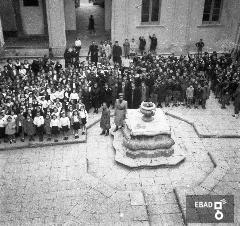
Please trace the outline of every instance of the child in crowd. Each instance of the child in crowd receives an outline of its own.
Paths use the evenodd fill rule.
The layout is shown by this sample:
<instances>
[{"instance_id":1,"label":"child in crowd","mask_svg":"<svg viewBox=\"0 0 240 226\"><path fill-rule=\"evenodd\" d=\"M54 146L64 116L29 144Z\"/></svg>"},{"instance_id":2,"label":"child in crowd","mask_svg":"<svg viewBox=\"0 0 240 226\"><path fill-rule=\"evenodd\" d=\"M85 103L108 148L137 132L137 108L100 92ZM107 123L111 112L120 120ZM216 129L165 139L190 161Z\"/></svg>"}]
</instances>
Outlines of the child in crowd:
<instances>
[{"instance_id":1,"label":"child in crowd","mask_svg":"<svg viewBox=\"0 0 240 226\"><path fill-rule=\"evenodd\" d=\"M40 115L40 112L38 112L36 116L35 118L34 116L34 120L33 122L36 127L36 132L39 137L39 141L41 142L43 141L44 127L44 120L43 116Z\"/></svg>"},{"instance_id":2,"label":"child in crowd","mask_svg":"<svg viewBox=\"0 0 240 226\"><path fill-rule=\"evenodd\" d=\"M13 116L8 116L7 119L7 121L5 129L5 133L8 137L8 139L11 145L12 142L16 143L15 135L16 133L16 125L15 120L11 117Z\"/></svg>"},{"instance_id":3,"label":"child in crowd","mask_svg":"<svg viewBox=\"0 0 240 226\"><path fill-rule=\"evenodd\" d=\"M16 119L16 126L17 132L17 136L20 136L22 142L24 142L25 139L24 138L23 124L25 119L23 109L20 109L20 113L18 115Z\"/></svg>"},{"instance_id":4,"label":"child in crowd","mask_svg":"<svg viewBox=\"0 0 240 226\"><path fill-rule=\"evenodd\" d=\"M70 128L70 119L67 117L65 112L63 112L61 113L60 122L60 126L63 133L64 138L62 139L64 140L68 140L68 136L67 135L68 131Z\"/></svg>"},{"instance_id":5,"label":"child in crowd","mask_svg":"<svg viewBox=\"0 0 240 226\"><path fill-rule=\"evenodd\" d=\"M5 138L5 128L7 121L6 123L6 118L5 118L3 113L0 113L0 142L1 144L1 139Z\"/></svg>"},{"instance_id":6,"label":"child in crowd","mask_svg":"<svg viewBox=\"0 0 240 226\"><path fill-rule=\"evenodd\" d=\"M47 137L47 141L51 141L51 126L50 128L51 119L50 114L47 114L44 120L44 127L45 133Z\"/></svg>"},{"instance_id":7,"label":"child in crowd","mask_svg":"<svg viewBox=\"0 0 240 226\"><path fill-rule=\"evenodd\" d=\"M54 137L54 139L55 137L54 142L58 142L58 138L60 127L59 119L56 114L53 114L52 117L50 124L51 129L51 133Z\"/></svg>"},{"instance_id":8,"label":"child in crowd","mask_svg":"<svg viewBox=\"0 0 240 226\"><path fill-rule=\"evenodd\" d=\"M79 131L81 124L81 119L79 115L79 112L76 110L74 110L73 113L71 120L72 127L74 132L74 136L76 140L77 139L79 138Z\"/></svg>"},{"instance_id":9,"label":"child in crowd","mask_svg":"<svg viewBox=\"0 0 240 226\"><path fill-rule=\"evenodd\" d=\"M81 119L82 133L83 136L86 132L86 125L88 117L88 114L86 110L84 105L81 105L80 108L79 114Z\"/></svg>"},{"instance_id":10,"label":"child in crowd","mask_svg":"<svg viewBox=\"0 0 240 226\"><path fill-rule=\"evenodd\" d=\"M29 135L29 141L34 141L35 130L35 126L33 122L33 120L31 116L31 115L28 114L26 117L26 118L23 123L23 130L25 134L27 134L28 137Z\"/></svg>"}]
</instances>

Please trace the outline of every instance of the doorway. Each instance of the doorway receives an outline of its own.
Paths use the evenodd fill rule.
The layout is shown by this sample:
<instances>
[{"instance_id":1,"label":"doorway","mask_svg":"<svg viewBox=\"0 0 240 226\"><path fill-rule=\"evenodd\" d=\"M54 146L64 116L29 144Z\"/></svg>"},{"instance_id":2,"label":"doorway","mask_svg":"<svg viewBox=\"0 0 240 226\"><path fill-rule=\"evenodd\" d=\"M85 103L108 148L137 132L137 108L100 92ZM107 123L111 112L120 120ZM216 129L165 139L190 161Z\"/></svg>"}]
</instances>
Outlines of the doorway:
<instances>
[{"instance_id":1,"label":"doorway","mask_svg":"<svg viewBox=\"0 0 240 226\"><path fill-rule=\"evenodd\" d=\"M104 0L99 1L93 0L94 1L84 0L80 0L80 5L76 9L76 34L67 36L68 43L68 47L69 46L73 45L76 38L77 37L79 37L82 42L82 48L80 54L82 56L86 56L88 52L89 45L90 45L92 41L96 41L98 45L101 41L109 40L110 38L110 31L106 31L105 28L105 7L107 7L101 4L104 3ZM93 15L95 23L95 26L96 34L90 34L90 33L88 29L89 19L90 15Z\"/></svg>"}]
</instances>

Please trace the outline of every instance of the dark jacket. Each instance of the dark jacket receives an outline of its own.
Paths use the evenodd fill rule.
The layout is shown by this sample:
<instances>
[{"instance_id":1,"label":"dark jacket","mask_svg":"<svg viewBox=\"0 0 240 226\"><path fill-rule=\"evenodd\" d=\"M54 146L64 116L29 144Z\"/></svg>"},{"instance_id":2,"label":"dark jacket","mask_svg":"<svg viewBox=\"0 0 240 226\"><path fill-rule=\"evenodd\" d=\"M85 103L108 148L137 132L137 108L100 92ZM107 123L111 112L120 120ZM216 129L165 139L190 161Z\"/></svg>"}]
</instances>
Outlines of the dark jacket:
<instances>
[{"instance_id":1,"label":"dark jacket","mask_svg":"<svg viewBox=\"0 0 240 226\"><path fill-rule=\"evenodd\" d=\"M130 91L129 96L127 100L128 102L129 109L138 109L141 103L141 91L139 87L135 87L135 89L132 89L131 87Z\"/></svg>"},{"instance_id":2,"label":"dark jacket","mask_svg":"<svg viewBox=\"0 0 240 226\"><path fill-rule=\"evenodd\" d=\"M140 42L139 49L142 51L146 50L145 49L146 44L146 40L142 38L139 38Z\"/></svg>"},{"instance_id":3,"label":"dark jacket","mask_svg":"<svg viewBox=\"0 0 240 226\"><path fill-rule=\"evenodd\" d=\"M114 45L113 47L112 54L113 52L113 57L118 58L120 58L122 55L122 48L119 46Z\"/></svg>"}]
</instances>

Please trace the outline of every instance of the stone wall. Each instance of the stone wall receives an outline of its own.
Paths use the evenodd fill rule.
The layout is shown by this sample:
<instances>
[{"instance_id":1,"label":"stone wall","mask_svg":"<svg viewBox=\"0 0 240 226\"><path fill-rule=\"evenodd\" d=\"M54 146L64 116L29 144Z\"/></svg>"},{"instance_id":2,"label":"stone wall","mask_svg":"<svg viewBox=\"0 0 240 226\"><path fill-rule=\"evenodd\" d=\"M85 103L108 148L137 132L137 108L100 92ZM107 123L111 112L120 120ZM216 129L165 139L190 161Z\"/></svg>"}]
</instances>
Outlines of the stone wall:
<instances>
[{"instance_id":1,"label":"stone wall","mask_svg":"<svg viewBox=\"0 0 240 226\"><path fill-rule=\"evenodd\" d=\"M17 31L17 29L14 14L14 10L12 6L12 1L10 0L1 0L0 3L0 14L2 21L2 25L3 31Z\"/></svg>"},{"instance_id":2,"label":"stone wall","mask_svg":"<svg viewBox=\"0 0 240 226\"><path fill-rule=\"evenodd\" d=\"M42 1L39 1L39 6L24 6L23 4L23 0L20 0L20 6L22 22L23 30L24 34L29 35L42 35L45 33L44 29L43 6Z\"/></svg>"},{"instance_id":3,"label":"stone wall","mask_svg":"<svg viewBox=\"0 0 240 226\"><path fill-rule=\"evenodd\" d=\"M64 0L64 8L65 20L65 24L66 28L65 28L67 31L72 30L76 30L76 13L75 4L75 0Z\"/></svg>"}]
</instances>

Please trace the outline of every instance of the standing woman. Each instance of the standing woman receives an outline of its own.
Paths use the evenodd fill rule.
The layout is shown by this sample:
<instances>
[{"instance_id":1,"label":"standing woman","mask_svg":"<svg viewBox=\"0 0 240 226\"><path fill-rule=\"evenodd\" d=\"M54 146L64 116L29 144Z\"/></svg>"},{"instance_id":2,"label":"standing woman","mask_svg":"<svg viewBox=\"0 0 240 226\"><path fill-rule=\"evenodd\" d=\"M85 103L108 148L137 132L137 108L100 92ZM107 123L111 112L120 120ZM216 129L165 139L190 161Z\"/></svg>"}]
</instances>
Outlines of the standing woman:
<instances>
[{"instance_id":1,"label":"standing woman","mask_svg":"<svg viewBox=\"0 0 240 226\"><path fill-rule=\"evenodd\" d=\"M116 127L114 131L115 132L120 128L118 127L122 127L125 119L126 117L127 105L127 101L123 100L123 93L119 93L119 99L116 100L115 107L115 120L114 120Z\"/></svg>"},{"instance_id":2,"label":"standing woman","mask_svg":"<svg viewBox=\"0 0 240 226\"><path fill-rule=\"evenodd\" d=\"M90 15L89 20L88 31L89 29L90 34L96 34L95 27L95 23L93 15Z\"/></svg>"},{"instance_id":3,"label":"standing woman","mask_svg":"<svg viewBox=\"0 0 240 226\"><path fill-rule=\"evenodd\" d=\"M130 57L134 57L136 54L137 46L134 38L133 37L130 43Z\"/></svg>"},{"instance_id":4,"label":"standing woman","mask_svg":"<svg viewBox=\"0 0 240 226\"><path fill-rule=\"evenodd\" d=\"M110 111L106 103L104 101L103 103L103 109L100 122L100 126L102 129L102 131L100 135L103 135L108 136L109 134L109 129L111 128L110 121Z\"/></svg>"},{"instance_id":5,"label":"standing woman","mask_svg":"<svg viewBox=\"0 0 240 226\"><path fill-rule=\"evenodd\" d=\"M129 39L125 39L125 42L123 44L124 54L125 58L128 58L129 60L130 50L130 44L128 40Z\"/></svg>"}]
</instances>

